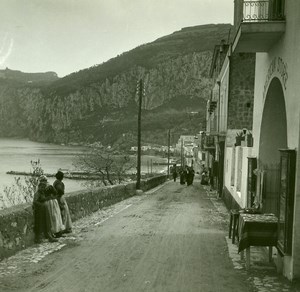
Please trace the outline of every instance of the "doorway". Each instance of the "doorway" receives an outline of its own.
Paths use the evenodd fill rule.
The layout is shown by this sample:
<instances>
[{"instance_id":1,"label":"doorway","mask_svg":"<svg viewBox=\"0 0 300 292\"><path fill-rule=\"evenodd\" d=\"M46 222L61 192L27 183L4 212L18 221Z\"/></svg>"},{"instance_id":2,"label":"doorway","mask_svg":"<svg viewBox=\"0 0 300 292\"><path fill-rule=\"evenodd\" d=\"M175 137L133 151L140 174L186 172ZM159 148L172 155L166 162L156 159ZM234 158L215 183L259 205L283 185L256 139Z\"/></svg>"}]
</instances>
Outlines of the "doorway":
<instances>
[{"instance_id":1,"label":"doorway","mask_svg":"<svg viewBox=\"0 0 300 292\"><path fill-rule=\"evenodd\" d=\"M277 215L278 211L279 185L280 163L280 154L278 150L282 148L287 148L287 125L285 101L282 86L278 78L273 78L268 89L265 100L262 118L259 147L259 169L263 171L264 180L262 195L261 199L263 207L263 212L269 213L273 213Z\"/></svg>"}]
</instances>

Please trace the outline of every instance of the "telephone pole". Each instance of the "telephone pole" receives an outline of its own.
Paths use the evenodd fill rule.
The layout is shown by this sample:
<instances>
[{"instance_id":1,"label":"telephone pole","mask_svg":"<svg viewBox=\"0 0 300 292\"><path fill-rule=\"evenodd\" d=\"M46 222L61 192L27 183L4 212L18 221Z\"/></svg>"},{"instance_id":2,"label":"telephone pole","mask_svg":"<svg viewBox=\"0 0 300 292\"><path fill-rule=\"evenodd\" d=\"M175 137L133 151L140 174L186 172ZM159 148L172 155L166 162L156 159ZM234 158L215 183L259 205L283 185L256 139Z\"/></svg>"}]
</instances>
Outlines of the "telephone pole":
<instances>
[{"instance_id":1,"label":"telephone pole","mask_svg":"<svg viewBox=\"0 0 300 292\"><path fill-rule=\"evenodd\" d=\"M181 166L183 170L184 164L184 157L183 142L183 138L181 138Z\"/></svg>"},{"instance_id":2,"label":"telephone pole","mask_svg":"<svg viewBox=\"0 0 300 292\"><path fill-rule=\"evenodd\" d=\"M137 176L136 189L139 190L140 190L141 172L141 115L142 105L143 87L143 81L141 78L138 83L138 94L139 98L138 107L138 132L137 139L138 137L137 146Z\"/></svg>"},{"instance_id":3,"label":"telephone pole","mask_svg":"<svg viewBox=\"0 0 300 292\"><path fill-rule=\"evenodd\" d=\"M167 155L168 159L168 164L167 162L168 166L168 169L167 174L169 179L170 171L170 128L168 131L168 157Z\"/></svg>"}]
</instances>

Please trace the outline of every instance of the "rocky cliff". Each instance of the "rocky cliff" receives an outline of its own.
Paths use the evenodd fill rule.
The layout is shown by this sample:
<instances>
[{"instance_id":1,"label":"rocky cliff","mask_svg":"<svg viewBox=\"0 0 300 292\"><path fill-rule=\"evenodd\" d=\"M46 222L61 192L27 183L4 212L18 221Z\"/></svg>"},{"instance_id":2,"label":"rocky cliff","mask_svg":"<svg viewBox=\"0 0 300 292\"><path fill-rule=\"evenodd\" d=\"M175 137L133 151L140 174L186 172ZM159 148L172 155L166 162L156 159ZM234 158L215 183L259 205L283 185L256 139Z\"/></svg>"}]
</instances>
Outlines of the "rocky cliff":
<instances>
[{"instance_id":1,"label":"rocky cliff","mask_svg":"<svg viewBox=\"0 0 300 292\"><path fill-rule=\"evenodd\" d=\"M111 144L115 143L124 144L126 140L134 139L136 131L137 101L136 86L138 78L143 78L145 85L145 94L143 102L143 140L165 144L166 129L172 129L175 136L181 134L198 132L205 124L205 109L206 101L210 94L210 82L208 75L212 52L214 45L219 43L221 39L227 38L231 26L226 24L220 25L210 25L187 28L125 53L100 65L68 75L64 78L45 83L16 81L0 78L0 136L27 136L34 140L60 143L100 141L105 144Z\"/></svg>"}]
</instances>

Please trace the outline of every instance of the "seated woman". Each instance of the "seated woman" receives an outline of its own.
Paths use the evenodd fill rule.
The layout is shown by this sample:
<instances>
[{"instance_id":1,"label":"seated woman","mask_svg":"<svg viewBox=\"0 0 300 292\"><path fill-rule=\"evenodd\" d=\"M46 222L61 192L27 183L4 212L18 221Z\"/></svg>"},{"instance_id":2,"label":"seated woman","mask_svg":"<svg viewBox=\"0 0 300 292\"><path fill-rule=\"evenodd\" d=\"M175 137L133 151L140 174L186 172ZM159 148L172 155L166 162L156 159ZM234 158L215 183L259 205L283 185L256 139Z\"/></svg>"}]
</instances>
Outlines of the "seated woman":
<instances>
[{"instance_id":1,"label":"seated woman","mask_svg":"<svg viewBox=\"0 0 300 292\"><path fill-rule=\"evenodd\" d=\"M60 171L58 171L55 176L56 176L56 179L53 185L58 195L58 200L61 210L63 225L64 223L65 227L64 233L71 233L72 231L72 223L70 214L68 206L64 196L65 190L65 186L63 182L62 181L64 177L64 173Z\"/></svg>"}]
</instances>

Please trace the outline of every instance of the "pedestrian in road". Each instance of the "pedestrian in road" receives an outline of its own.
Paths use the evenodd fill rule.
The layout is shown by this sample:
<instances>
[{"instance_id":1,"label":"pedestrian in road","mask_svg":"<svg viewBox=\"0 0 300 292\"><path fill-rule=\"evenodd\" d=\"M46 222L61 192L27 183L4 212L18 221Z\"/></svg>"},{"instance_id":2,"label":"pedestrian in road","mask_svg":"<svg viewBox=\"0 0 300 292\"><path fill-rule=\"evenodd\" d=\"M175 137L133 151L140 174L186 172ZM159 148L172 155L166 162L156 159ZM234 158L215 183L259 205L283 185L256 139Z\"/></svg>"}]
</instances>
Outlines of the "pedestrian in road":
<instances>
[{"instance_id":1,"label":"pedestrian in road","mask_svg":"<svg viewBox=\"0 0 300 292\"><path fill-rule=\"evenodd\" d=\"M186 182L187 173L186 170L181 167L180 172L180 184L184 185Z\"/></svg>"},{"instance_id":2,"label":"pedestrian in road","mask_svg":"<svg viewBox=\"0 0 300 292\"><path fill-rule=\"evenodd\" d=\"M172 170L172 174L174 182L176 182L176 179L178 174L177 173L177 169L176 164L174 164Z\"/></svg>"},{"instance_id":3,"label":"pedestrian in road","mask_svg":"<svg viewBox=\"0 0 300 292\"><path fill-rule=\"evenodd\" d=\"M209 183L209 177L206 169L204 168L201 174L201 185L208 185Z\"/></svg>"},{"instance_id":4,"label":"pedestrian in road","mask_svg":"<svg viewBox=\"0 0 300 292\"><path fill-rule=\"evenodd\" d=\"M56 178L55 182L53 183L53 187L54 187L58 195L58 201L61 211L62 217L62 221L65 227L64 233L71 233L72 231L72 222L67 202L66 202L64 194L65 194L65 186L63 182L62 181L64 177L64 173L62 171L58 171L55 176Z\"/></svg>"},{"instance_id":5,"label":"pedestrian in road","mask_svg":"<svg viewBox=\"0 0 300 292\"><path fill-rule=\"evenodd\" d=\"M191 183L192 185L194 180L195 174L195 172L192 166L191 168Z\"/></svg>"},{"instance_id":6,"label":"pedestrian in road","mask_svg":"<svg viewBox=\"0 0 300 292\"><path fill-rule=\"evenodd\" d=\"M191 167L187 167L187 184L188 186L193 184L194 176L194 171L192 165Z\"/></svg>"},{"instance_id":7,"label":"pedestrian in road","mask_svg":"<svg viewBox=\"0 0 300 292\"><path fill-rule=\"evenodd\" d=\"M33 202L34 223L35 243L42 243L42 236L46 237L50 242L54 242L58 241L54 237L53 233L51 231L51 223L50 214L45 201L49 200L46 195L45 191L47 186L47 179L44 175L39 178L38 188L34 195Z\"/></svg>"}]
</instances>

